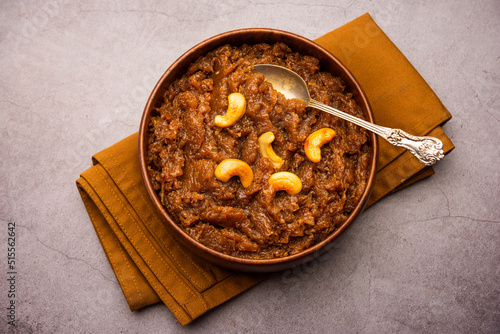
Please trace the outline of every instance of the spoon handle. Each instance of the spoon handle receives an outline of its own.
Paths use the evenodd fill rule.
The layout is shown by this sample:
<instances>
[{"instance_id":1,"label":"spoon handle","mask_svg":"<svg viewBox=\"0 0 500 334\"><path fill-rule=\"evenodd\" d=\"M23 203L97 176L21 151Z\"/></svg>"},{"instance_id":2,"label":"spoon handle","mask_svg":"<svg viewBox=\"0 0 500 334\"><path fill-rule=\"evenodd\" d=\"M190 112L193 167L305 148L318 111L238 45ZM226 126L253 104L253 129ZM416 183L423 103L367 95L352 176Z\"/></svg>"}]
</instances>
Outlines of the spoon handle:
<instances>
[{"instance_id":1,"label":"spoon handle","mask_svg":"<svg viewBox=\"0 0 500 334\"><path fill-rule=\"evenodd\" d=\"M380 126L351 115L311 99L307 106L324 111L351 122L357 125L373 132L380 136L395 146L402 147L408 150L417 157L418 160L425 165L430 166L432 165L444 157L443 148L443 143L438 139L434 137L424 136L414 136L407 133L400 129L396 129Z\"/></svg>"}]
</instances>

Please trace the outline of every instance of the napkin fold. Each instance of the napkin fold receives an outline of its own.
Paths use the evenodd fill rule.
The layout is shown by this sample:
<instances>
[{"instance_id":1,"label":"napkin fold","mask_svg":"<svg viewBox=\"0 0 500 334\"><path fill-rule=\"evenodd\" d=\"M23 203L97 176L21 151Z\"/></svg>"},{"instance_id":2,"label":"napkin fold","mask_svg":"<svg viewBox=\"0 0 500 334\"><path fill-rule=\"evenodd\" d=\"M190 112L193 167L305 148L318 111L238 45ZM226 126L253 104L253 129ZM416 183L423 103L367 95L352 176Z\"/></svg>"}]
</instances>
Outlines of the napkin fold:
<instances>
[{"instance_id":1,"label":"napkin fold","mask_svg":"<svg viewBox=\"0 0 500 334\"><path fill-rule=\"evenodd\" d=\"M143 185L139 166L137 133L92 156L93 166L81 174L76 184L102 246L113 269L129 306L132 311L161 301L167 306L182 325L186 325L209 310L232 298L264 279L266 275L239 273L215 266L197 257L175 240L166 230ZM349 68L360 83L368 97L378 124L389 127L400 128L412 134L435 136L443 141L445 154L450 152L455 146L440 127L452 117L429 86L410 63L371 18L369 13L315 40L334 54ZM434 173L432 167L424 166L410 153L380 140L380 150L375 183L368 205L372 205L385 196Z\"/></svg>"},{"instance_id":2,"label":"napkin fold","mask_svg":"<svg viewBox=\"0 0 500 334\"><path fill-rule=\"evenodd\" d=\"M360 84L367 96L373 111L376 123L383 126L401 129L413 135L422 136L427 135L436 137L443 142L445 155L455 147L441 127L451 118L450 114L430 87L406 58L378 26L368 13L345 25L314 40L330 51L351 71ZM379 142L379 155L375 185L368 206L392 192L399 190L434 173L433 167L422 165L409 151L394 146L382 139Z\"/></svg>"}]
</instances>

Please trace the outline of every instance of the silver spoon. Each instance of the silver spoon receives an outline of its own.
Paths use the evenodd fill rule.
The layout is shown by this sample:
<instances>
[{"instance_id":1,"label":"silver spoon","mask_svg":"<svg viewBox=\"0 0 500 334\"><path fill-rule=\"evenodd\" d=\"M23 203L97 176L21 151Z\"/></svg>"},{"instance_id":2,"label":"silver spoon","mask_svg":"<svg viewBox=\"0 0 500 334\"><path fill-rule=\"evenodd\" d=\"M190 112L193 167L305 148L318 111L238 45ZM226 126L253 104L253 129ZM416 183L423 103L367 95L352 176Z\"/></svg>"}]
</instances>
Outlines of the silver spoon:
<instances>
[{"instance_id":1,"label":"silver spoon","mask_svg":"<svg viewBox=\"0 0 500 334\"><path fill-rule=\"evenodd\" d=\"M426 136L414 136L407 133L400 129L394 129L374 124L331 107L314 100L310 96L306 83L298 74L282 66L267 64L255 64L254 71L264 74L266 81L270 82L277 91L285 95L286 98L296 98L304 101L308 107L312 107L332 114L373 132L380 136L395 146L402 147L408 150L417 157L420 162L428 166L432 165L444 157L443 148L443 143L437 138Z\"/></svg>"}]
</instances>

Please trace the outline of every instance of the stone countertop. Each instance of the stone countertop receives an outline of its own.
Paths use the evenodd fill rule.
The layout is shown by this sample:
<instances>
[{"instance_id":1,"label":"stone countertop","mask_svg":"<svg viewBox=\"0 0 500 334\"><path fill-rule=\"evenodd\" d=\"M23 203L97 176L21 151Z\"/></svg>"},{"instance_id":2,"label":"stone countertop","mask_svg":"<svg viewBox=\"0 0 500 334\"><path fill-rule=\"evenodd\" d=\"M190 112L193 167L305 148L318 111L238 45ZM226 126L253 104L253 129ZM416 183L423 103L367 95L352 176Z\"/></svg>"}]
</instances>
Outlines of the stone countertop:
<instances>
[{"instance_id":1,"label":"stone countertop","mask_svg":"<svg viewBox=\"0 0 500 334\"><path fill-rule=\"evenodd\" d=\"M396 1L323 1L212 1L116 2L47 0L36 3L10 0L0 3L0 131L0 217L3 226L0 236L0 333L332 333L498 333L500 326L500 160L499 156L500 84L500 1L416 1L400 3ZM434 168L437 174L388 197L366 211L322 258L321 266L313 264L275 275L183 328L163 304L159 304L131 313L77 191L74 180L91 165L90 156L137 131L145 101L163 71L188 48L209 37L228 30L247 27L270 27L289 31L314 39L352 20L367 11L427 81L454 117L443 127L457 148ZM15 221L16 244L16 327L8 325L8 226Z\"/></svg>"}]
</instances>

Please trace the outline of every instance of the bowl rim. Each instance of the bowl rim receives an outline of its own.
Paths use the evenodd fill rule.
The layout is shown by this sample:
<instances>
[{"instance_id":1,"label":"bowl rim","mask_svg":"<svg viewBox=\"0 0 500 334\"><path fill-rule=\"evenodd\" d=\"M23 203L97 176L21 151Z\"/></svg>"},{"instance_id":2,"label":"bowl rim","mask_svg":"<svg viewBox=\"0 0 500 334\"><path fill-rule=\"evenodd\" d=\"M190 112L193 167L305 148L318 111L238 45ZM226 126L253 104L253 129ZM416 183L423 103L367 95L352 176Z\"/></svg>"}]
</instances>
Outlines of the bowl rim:
<instances>
[{"instance_id":1,"label":"bowl rim","mask_svg":"<svg viewBox=\"0 0 500 334\"><path fill-rule=\"evenodd\" d=\"M200 56L217 47L229 43L219 42L229 39L237 34L263 34L280 35L297 40L315 48L333 61L343 74L349 78L347 85L350 91L355 93L362 102L362 106L368 121L374 123L374 115L367 97L362 88L351 72L336 56L319 44L307 38L294 33L282 30L269 28L244 28L224 32L213 36L202 41L187 50L168 67L156 84L148 98L141 118L139 132L139 162L143 183L156 209L180 238L181 243L211 262L233 269L246 271L253 266L260 272L265 271L273 271L288 267L285 265L290 262L298 264L305 262L327 250L326 246L339 236L359 215L364 209L371 194L375 178L378 153L378 138L374 133L368 132L371 138L372 152L371 164L365 188L358 203L345 222L334 230L329 236L320 242L300 252L282 257L266 259L258 259L242 258L219 252L202 244L190 236L173 220L159 200L157 195L152 187L147 170L146 159L146 138L149 131L149 121L156 97L164 85L169 85L185 72L186 68L179 72L179 68L188 66ZM164 83L170 76L174 77L168 84ZM240 45L246 43L240 41Z\"/></svg>"}]
</instances>

